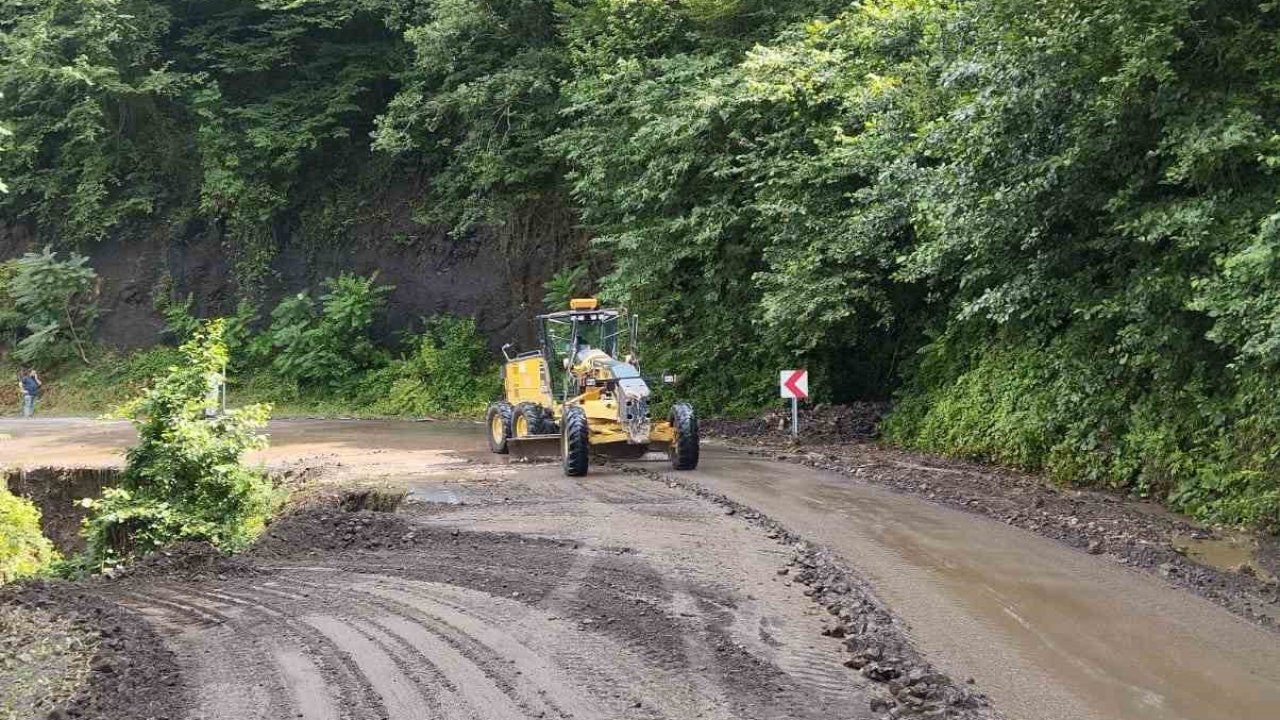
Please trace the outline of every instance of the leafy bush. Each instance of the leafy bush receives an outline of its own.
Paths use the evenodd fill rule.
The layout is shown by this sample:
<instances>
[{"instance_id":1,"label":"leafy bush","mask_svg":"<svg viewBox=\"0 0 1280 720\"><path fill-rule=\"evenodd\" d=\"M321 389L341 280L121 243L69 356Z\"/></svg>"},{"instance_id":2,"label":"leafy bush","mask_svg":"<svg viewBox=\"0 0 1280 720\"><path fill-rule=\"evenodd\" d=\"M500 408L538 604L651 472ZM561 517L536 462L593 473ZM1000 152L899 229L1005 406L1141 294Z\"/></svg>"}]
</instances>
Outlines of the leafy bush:
<instances>
[{"instance_id":1,"label":"leafy bush","mask_svg":"<svg viewBox=\"0 0 1280 720\"><path fill-rule=\"evenodd\" d=\"M191 294L181 299L174 298L169 292L158 292L154 298L154 307L164 319L166 332L170 336L180 342L184 342L197 332L201 325L201 320L192 313L192 306L195 300Z\"/></svg>"},{"instance_id":2,"label":"leafy bush","mask_svg":"<svg viewBox=\"0 0 1280 720\"><path fill-rule=\"evenodd\" d=\"M14 357L23 362L50 361L66 357L73 352L87 363L86 346L91 340L92 324L96 317L96 273L89 265L86 257L73 253L64 262L51 249L47 248L41 253L28 253L13 261L9 270L0 274L7 284L3 295L12 300L12 310L0 307L0 312L9 317L8 324L14 324L14 314L22 336L14 352Z\"/></svg>"},{"instance_id":3,"label":"leafy bush","mask_svg":"<svg viewBox=\"0 0 1280 720\"><path fill-rule=\"evenodd\" d=\"M22 316L17 308L16 301L10 290L11 281L17 271L16 259L0 263L0 346L11 346L16 343L19 338L19 332L22 327Z\"/></svg>"},{"instance_id":4,"label":"leafy bush","mask_svg":"<svg viewBox=\"0 0 1280 720\"><path fill-rule=\"evenodd\" d=\"M283 378L301 386L320 387L336 390L349 385L354 376L384 362L385 356L372 342L370 330L392 287L376 284L376 273L365 278L345 273L337 278L327 278L324 284L327 289L317 306L306 292L284 299L272 312L272 325L258 342L256 352L261 356L270 355L272 368Z\"/></svg>"},{"instance_id":5,"label":"leafy bush","mask_svg":"<svg viewBox=\"0 0 1280 720\"><path fill-rule=\"evenodd\" d=\"M167 335L180 343L190 339L202 326L205 321L193 312L194 299L191 293L180 299L173 296L166 287L154 296L154 307L164 319ZM224 338L234 367L240 367L254 359L252 353L253 327L258 315L257 306L247 299L241 298L233 315L223 318L225 323Z\"/></svg>"},{"instance_id":6,"label":"leafy bush","mask_svg":"<svg viewBox=\"0 0 1280 720\"><path fill-rule=\"evenodd\" d=\"M137 428L139 440L127 453L127 464L118 487L106 491L100 500L88 501L91 512L85 526L90 563L99 566L112 564L180 540L204 540L222 548L235 549L249 542L262 528L277 499L271 485L262 472L246 467L241 460L246 451L265 446L265 438L258 431L266 425L270 408L262 405L248 406L217 415L208 416L211 389L215 388L229 359L224 341L225 323L215 319L198 331L180 348L182 360L121 411Z\"/></svg>"},{"instance_id":7,"label":"leafy bush","mask_svg":"<svg viewBox=\"0 0 1280 720\"><path fill-rule=\"evenodd\" d=\"M377 412L418 416L437 415L455 415L479 412L500 392L501 378L493 357L472 319L442 316L430 321L426 330L410 343L411 352L385 369L372 375L365 385L366 391L378 399L372 404Z\"/></svg>"},{"instance_id":8,"label":"leafy bush","mask_svg":"<svg viewBox=\"0 0 1280 720\"><path fill-rule=\"evenodd\" d=\"M1151 392L1152 375L1135 378L1131 368L1086 356L1092 339L1080 336L1078 329L1041 344L1024 344L1008 337L948 336L927 347L919 367L885 426L888 439L923 450L995 462L1049 474L1059 482L1110 487L1165 501L1171 506L1206 521L1280 529L1280 412L1269 398L1279 377L1240 370L1221 380L1194 367L1176 383L1159 380L1160 393Z\"/></svg>"},{"instance_id":9,"label":"leafy bush","mask_svg":"<svg viewBox=\"0 0 1280 720\"><path fill-rule=\"evenodd\" d=\"M544 285L544 298L543 303L546 309L553 312L568 309L570 300L579 295L587 278L587 268L585 264L581 264L563 269L552 276Z\"/></svg>"},{"instance_id":10,"label":"leafy bush","mask_svg":"<svg viewBox=\"0 0 1280 720\"><path fill-rule=\"evenodd\" d=\"M43 536L40 527L40 512L33 503L10 492L7 488L0 484L0 584L36 574L58 559L58 554L48 539Z\"/></svg>"}]
</instances>

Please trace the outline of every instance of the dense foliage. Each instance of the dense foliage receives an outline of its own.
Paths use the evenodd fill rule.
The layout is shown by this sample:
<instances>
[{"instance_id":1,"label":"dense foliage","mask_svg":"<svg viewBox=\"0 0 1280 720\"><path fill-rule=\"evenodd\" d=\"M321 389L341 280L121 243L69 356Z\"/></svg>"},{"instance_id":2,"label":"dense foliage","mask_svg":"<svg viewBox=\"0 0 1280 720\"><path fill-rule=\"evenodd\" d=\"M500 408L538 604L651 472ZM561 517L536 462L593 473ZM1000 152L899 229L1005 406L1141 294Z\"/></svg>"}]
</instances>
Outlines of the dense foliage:
<instances>
[{"instance_id":1,"label":"dense foliage","mask_svg":"<svg viewBox=\"0 0 1280 720\"><path fill-rule=\"evenodd\" d=\"M11 189L0 212L34 221L48 240L88 241L137 222L205 217L226 225L230 249L250 268L273 223L295 219L324 237L350 219L347 188L411 182L420 218L447 222L462 234L481 223L499 225L511 256L587 228L611 269L594 288L631 307L645 322L648 364L679 370L691 392L716 411L747 410L772 401L777 368L806 364L822 397L835 400L896 393L901 401L888 431L900 443L1051 471L1062 479L1135 489L1215 520L1280 523L1280 412L1268 396L1280 377L1280 6L1255 0L803 0L219 0L194 4L160 0L0 0L2 124L0 175ZM319 322L310 300L294 303L280 329ZM553 304L589 280L563 273L550 287ZM331 383L337 370L324 370L301 382Z\"/></svg>"},{"instance_id":2,"label":"dense foliage","mask_svg":"<svg viewBox=\"0 0 1280 720\"><path fill-rule=\"evenodd\" d=\"M0 265L0 341L12 346L14 358L25 363L57 361L73 354L88 363L85 348L92 338L92 326L97 316L96 295L96 274L85 257L72 252L67 260L60 260L53 251L47 248L42 253L29 253Z\"/></svg>"},{"instance_id":3,"label":"dense foliage","mask_svg":"<svg viewBox=\"0 0 1280 720\"><path fill-rule=\"evenodd\" d=\"M408 333L397 342L376 342L375 329L385 318L385 299L392 287L378 283L376 273L365 277L349 274L324 280L318 301L305 292L283 298L269 313L269 321L260 328L255 327L256 308L244 301L235 316L223 319L228 347L241 355L234 365L243 382L233 381L232 390L237 396L261 397L292 410L420 417L468 415L480 410L500 391L495 359L472 319L442 314L422 321L419 333ZM173 337L186 338L204 322L190 313L190 300L176 301L165 296L159 304Z\"/></svg>"},{"instance_id":4,"label":"dense foliage","mask_svg":"<svg viewBox=\"0 0 1280 720\"><path fill-rule=\"evenodd\" d=\"M105 490L101 499L86 501L91 510L85 524L88 561L94 566L110 565L131 557L142 556L175 541L204 540L226 550L242 547L260 531L278 499L266 474L243 464L244 452L265 446L266 439L259 431L265 427L270 407L258 404L218 413L217 389L229 360L222 321L214 321L197 331L180 350L182 358L122 411L136 426L139 441L128 450L125 469L118 486Z\"/></svg>"},{"instance_id":5,"label":"dense foliage","mask_svg":"<svg viewBox=\"0 0 1280 720\"><path fill-rule=\"evenodd\" d=\"M374 399L372 409L380 414L405 415L418 417L442 414L461 414L478 415L501 391L501 377L493 357L472 320L442 315L429 322L424 332L412 339L404 356L369 376L364 385L366 396Z\"/></svg>"},{"instance_id":6,"label":"dense foliage","mask_svg":"<svg viewBox=\"0 0 1280 720\"><path fill-rule=\"evenodd\" d=\"M49 540L43 536L40 525L40 513L33 503L10 492L4 485L0 483L0 585L17 579L39 573L57 559L58 555Z\"/></svg>"},{"instance_id":7,"label":"dense foliage","mask_svg":"<svg viewBox=\"0 0 1280 720\"><path fill-rule=\"evenodd\" d=\"M257 338L251 346L256 355L269 363L278 376L300 387L323 387L334 391L350 384L357 373L381 363L380 352L370 338L370 329L382 308L385 296L392 287L376 284L376 275L366 277L344 274L324 281L325 291L317 303L305 292L286 299L272 311L270 327Z\"/></svg>"}]
</instances>

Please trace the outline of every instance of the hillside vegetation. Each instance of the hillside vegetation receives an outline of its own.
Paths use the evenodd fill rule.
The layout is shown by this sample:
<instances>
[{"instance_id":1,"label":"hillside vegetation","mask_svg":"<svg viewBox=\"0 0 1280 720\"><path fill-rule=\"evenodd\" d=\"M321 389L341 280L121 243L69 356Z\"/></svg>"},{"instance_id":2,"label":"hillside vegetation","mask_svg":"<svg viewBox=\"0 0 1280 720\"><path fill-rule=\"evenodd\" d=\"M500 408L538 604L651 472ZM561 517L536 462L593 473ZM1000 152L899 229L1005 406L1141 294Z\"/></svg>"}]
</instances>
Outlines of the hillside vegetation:
<instances>
[{"instance_id":1,"label":"hillside vegetation","mask_svg":"<svg viewBox=\"0 0 1280 720\"><path fill-rule=\"evenodd\" d=\"M415 204L423 222L446 222L462 237L479 224L503 226L533 244L574 230L572 217L595 238L600 289L646 318L651 363L678 369L705 409L744 412L771 401L779 367L806 365L823 399L898 396L888 435L902 444L1048 471L1064 480L1133 489L1212 520L1280 525L1280 406L1275 401L1280 355L1280 6L1255 0L868 0L864 2L732 0L0 0L4 214L33 225L42 241L68 246L198 217L221 223L247 283L272 250L273 223L294 222L315 242L342 242L365 197L395 183L422 187Z\"/></svg>"}]
</instances>

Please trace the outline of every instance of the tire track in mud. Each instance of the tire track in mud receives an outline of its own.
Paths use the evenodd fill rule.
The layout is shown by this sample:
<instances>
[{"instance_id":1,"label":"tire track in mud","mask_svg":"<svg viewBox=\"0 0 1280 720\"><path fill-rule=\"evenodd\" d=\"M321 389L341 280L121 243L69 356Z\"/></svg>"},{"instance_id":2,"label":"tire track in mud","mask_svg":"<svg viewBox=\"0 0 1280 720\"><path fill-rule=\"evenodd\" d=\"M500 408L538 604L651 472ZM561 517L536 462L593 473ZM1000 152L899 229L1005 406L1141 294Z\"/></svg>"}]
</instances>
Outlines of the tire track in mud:
<instances>
[{"instance_id":1,"label":"tire track in mud","mask_svg":"<svg viewBox=\"0 0 1280 720\"><path fill-rule=\"evenodd\" d=\"M518 719L523 718L703 718L783 717L768 699L773 687L743 701L717 671L716 653L729 641L694 631L693 625L728 621L707 618L717 605L684 593L682 605L698 609L676 627L687 650L675 656L634 637L622 643L587 626L573 606L581 601L579 590L587 585L596 559L578 561L543 602L533 605L453 585L323 567L279 569L267 582L232 581L213 584L156 583L119 593L118 600L165 630L193 670L200 720L236 720L292 717L321 720L350 717ZM794 692L776 695L790 704L801 700ZM660 599L635 596L632 601L659 603Z\"/></svg>"},{"instance_id":2,"label":"tire track in mud","mask_svg":"<svg viewBox=\"0 0 1280 720\"><path fill-rule=\"evenodd\" d=\"M679 675L654 668L650 673L627 671L624 664L601 662L601 656L620 652L580 652L599 642L520 603L463 589L382 576L327 572L323 584L293 576L306 570L277 575L272 587L256 586L207 588L161 584L123 595L120 600L168 630L175 643L212 659L197 664L199 718L210 720L288 717L324 719L375 716L397 719L436 717L511 720L522 718L689 718L687 701L706 692L679 691ZM557 648L531 648L507 632L508 625L533 638L560 637ZM347 690L353 684L370 688L373 700ZM700 708L703 717L731 717L714 711L714 705ZM669 695L686 697L684 702L669 703ZM343 691L331 697L334 686Z\"/></svg>"},{"instance_id":3,"label":"tire track in mud","mask_svg":"<svg viewBox=\"0 0 1280 720\"><path fill-rule=\"evenodd\" d=\"M397 513L350 511L325 502L302 507L276 521L242 562L251 565L243 572L194 577L162 573L125 577L114 586L119 601L146 615L181 658L197 709L191 720L266 718L338 719L611 720L806 720L871 717L862 679L839 664L841 656L830 647L814 648L818 620L790 609L802 599L798 589L784 590L776 575L780 553L703 502L632 477L602 476L584 484L532 475L531 480L495 486L489 498L468 487L466 504L454 509L409 506ZM509 495L528 499L512 505Z\"/></svg>"},{"instance_id":4,"label":"tire track in mud","mask_svg":"<svg viewBox=\"0 0 1280 720\"><path fill-rule=\"evenodd\" d=\"M326 719L345 716L366 717L379 712L382 702L350 654L337 644L285 612L257 602L255 595L239 596L230 591L201 590L194 587L166 584L149 586L147 593L131 592L127 602L154 620L158 612L160 625L176 630L170 638L192 661L195 684L202 692L194 719L225 720L254 717L290 717ZM233 642L221 637L209 637L210 618L232 635ZM261 701L253 706L227 705L229 699L256 698ZM257 691L270 678L273 692ZM279 697L293 699L287 708L279 706ZM229 664L228 657L239 659ZM339 689L337 697L330 690Z\"/></svg>"}]
</instances>

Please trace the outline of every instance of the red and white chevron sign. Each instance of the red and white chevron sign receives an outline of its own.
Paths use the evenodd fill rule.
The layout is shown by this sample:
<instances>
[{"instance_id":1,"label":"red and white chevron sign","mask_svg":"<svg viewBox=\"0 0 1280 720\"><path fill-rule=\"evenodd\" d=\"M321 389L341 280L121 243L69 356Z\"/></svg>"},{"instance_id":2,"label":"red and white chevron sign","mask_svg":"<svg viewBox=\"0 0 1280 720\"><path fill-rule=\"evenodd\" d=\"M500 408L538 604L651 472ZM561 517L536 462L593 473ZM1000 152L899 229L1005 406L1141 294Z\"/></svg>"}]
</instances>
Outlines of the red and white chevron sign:
<instances>
[{"instance_id":1,"label":"red and white chevron sign","mask_svg":"<svg viewBox=\"0 0 1280 720\"><path fill-rule=\"evenodd\" d=\"M807 370L785 370L780 373L780 383L781 397L795 399L805 399L809 396Z\"/></svg>"}]
</instances>

